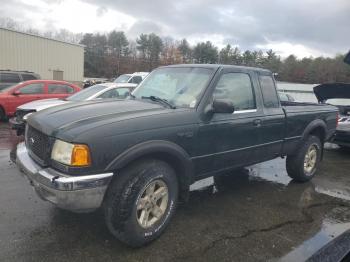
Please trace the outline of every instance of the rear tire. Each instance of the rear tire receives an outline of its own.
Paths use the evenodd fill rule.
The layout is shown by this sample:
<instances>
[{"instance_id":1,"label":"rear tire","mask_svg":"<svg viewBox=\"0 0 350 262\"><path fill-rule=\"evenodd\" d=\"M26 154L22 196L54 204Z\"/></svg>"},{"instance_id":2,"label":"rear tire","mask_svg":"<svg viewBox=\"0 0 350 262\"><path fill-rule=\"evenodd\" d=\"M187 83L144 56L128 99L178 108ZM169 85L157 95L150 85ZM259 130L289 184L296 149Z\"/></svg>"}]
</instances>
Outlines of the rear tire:
<instances>
[{"instance_id":1,"label":"rear tire","mask_svg":"<svg viewBox=\"0 0 350 262\"><path fill-rule=\"evenodd\" d=\"M322 145L320 139L315 136L308 136L305 140L303 145L299 148L295 155L287 155L286 166L287 172L290 177L294 180L298 182L306 182L312 179L316 172L321 158Z\"/></svg>"},{"instance_id":2,"label":"rear tire","mask_svg":"<svg viewBox=\"0 0 350 262\"><path fill-rule=\"evenodd\" d=\"M165 229L175 212L178 198L178 181L174 170L166 163L162 161L153 159L148 159L136 163L129 167L123 170L120 174L116 174L116 178L112 181L107 191L103 206L106 224L111 233L120 241L132 247L139 247L149 243L159 237Z\"/></svg>"}]
</instances>

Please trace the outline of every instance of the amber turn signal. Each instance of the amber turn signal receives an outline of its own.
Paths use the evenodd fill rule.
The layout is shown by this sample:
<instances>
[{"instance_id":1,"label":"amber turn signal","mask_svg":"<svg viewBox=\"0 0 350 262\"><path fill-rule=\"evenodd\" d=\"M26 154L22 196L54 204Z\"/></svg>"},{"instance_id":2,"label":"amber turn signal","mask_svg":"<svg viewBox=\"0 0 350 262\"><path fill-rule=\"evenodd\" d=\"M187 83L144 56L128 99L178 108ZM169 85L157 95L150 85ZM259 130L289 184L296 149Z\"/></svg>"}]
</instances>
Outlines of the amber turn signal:
<instances>
[{"instance_id":1,"label":"amber turn signal","mask_svg":"<svg viewBox=\"0 0 350 262\"><path fill-rule=\"evenodd\" d=\"M84 145L74 145L72 153L71 164L73 166L87 166L91 165L91 159L89 150L88 146Z\"/></svg>"}]
</instances>

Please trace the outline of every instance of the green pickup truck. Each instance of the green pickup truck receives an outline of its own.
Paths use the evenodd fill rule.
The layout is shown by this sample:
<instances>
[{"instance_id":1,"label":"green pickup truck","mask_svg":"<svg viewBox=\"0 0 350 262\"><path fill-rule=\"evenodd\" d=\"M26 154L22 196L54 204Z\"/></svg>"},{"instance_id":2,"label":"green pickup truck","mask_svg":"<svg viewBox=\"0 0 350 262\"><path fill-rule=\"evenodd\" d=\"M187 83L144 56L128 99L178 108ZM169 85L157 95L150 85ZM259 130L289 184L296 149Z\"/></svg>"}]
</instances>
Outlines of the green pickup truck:
<instances>
[{"instance_id":1,"label":"green pickup truck","mask_svg":"<svg viewBox=\"0 0 350 262\"><path fill-rule=\"evenodd\" d=\"M324 142L333 137L337 124L337 108L329 105L288 102L280 102L272 73L265 69L220 65L196 65L167 66L156 69L135 89L128 99L81 102L54 107L33 114L28 118L24 143L18 145L16 162L19 168L31 182L39 196L61 208L77 212L86 212L102 208L109 231L120 240L132 246L141 246L155 239L164 231L175 211L179 198L187 199L190 185L196 181L206 177L226 174L232 170L279 157L287 157L286 166L288 173L294 180L302 182L310 180L315 174L322 156Z\"/></svg>"}]
</instances>

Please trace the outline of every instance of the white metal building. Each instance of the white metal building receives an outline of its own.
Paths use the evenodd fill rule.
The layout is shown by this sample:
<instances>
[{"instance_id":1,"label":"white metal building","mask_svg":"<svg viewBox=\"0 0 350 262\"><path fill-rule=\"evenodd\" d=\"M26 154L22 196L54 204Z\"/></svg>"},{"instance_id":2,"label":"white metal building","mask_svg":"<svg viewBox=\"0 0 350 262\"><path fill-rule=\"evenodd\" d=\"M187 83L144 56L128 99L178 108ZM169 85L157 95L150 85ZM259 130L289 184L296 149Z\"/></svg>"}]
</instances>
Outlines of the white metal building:
<instances>
[{"instance_id":1,"label":"white metal building","mask_svg":"<svg viewBox=\"0 0 350 262\"><path fill-rule=\"evenodd\" d=\"M75 83L80 83L83 81L84 61L84 46L43 37L2 28L0 28L0 70L7 70L30 71L39 74L42 79L59 80L63 80Z\"/></svg>"},{"instance_id":2,"label":"white metal building","mask_svg":"<svg viewBox=\"0 0 350 262\"><path fill-rule=\"evenodd\" d=\"M305 84L295 83L281 82L277 82L277 88L280 92L284 92L290 95L298 102L313 102L317 103L317 99L313 91L313 87L314 87L318 84Z\"/></svg>"}]
</instances>

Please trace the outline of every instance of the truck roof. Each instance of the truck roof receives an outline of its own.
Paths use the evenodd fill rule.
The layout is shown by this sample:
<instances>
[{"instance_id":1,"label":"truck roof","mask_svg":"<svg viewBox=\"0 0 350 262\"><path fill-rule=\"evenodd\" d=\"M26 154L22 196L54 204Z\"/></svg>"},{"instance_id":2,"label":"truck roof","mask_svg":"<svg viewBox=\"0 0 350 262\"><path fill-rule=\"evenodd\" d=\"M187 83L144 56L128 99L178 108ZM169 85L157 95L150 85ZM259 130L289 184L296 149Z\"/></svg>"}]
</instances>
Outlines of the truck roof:
<instances>
[{"instance_id":1,"label":"truck roof","mask_svg":"<svg viewBox=\"0 0 350 262\"><path fill-rule=\"evenodd\" d=\"M176 65L163 66L160 68L167 67L197 67L214 69L225 68L241 69L245 70L261 72L267 73L271 74L272 72L270 70L256 67L239 66L235 65L214 64L213 64L174 64Z\"/></svg>"}]
</instances>

